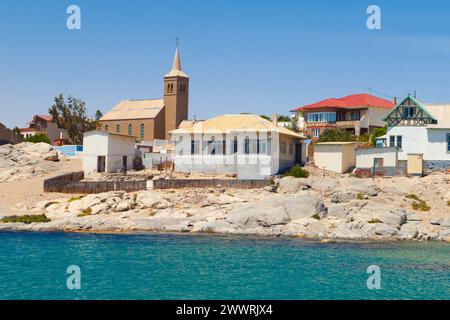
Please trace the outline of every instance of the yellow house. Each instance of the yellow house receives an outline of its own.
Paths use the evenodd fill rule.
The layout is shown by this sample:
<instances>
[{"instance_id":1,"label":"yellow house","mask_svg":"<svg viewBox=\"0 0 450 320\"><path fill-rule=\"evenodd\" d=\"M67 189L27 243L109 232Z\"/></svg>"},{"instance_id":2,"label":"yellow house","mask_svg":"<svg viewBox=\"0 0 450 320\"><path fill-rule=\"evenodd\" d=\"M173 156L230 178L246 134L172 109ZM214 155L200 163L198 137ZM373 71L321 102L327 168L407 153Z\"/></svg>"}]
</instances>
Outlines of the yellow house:
<instances>
[{"instance_id":1,"label":"yellow house","mask_svg":"<svg viewBox=\"0 0 450 320\"><path fill-rule=\"evenodd\" d=\"M355 157L356 143L354 142L324 142L320 143L314 143L314 164L319 168L338 173L344 173L348 171L356 165L356 155Z\"/></svg>"}]
</instances>

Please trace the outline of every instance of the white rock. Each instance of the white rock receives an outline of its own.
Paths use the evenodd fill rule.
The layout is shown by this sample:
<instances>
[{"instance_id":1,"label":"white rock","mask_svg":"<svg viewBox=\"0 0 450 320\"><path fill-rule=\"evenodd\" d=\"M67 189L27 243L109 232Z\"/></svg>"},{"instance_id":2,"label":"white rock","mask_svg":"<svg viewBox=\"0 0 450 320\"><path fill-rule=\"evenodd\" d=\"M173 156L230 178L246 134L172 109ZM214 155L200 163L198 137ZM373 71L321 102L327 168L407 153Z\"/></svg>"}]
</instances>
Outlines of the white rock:
<instances>
[{"instance_id":1,"label":"white rock","mask_svg":"<svg viewBox=\"0 0 450 320\"><path fill-rule=\"evenodd\" d=\"M377 224L375 228L375 232L377 235L386 236L393 236L397 234L398 233L398 229L395 227L391 225L383 223L379 223L381 224Z\"/></svg>"}]
</instances>

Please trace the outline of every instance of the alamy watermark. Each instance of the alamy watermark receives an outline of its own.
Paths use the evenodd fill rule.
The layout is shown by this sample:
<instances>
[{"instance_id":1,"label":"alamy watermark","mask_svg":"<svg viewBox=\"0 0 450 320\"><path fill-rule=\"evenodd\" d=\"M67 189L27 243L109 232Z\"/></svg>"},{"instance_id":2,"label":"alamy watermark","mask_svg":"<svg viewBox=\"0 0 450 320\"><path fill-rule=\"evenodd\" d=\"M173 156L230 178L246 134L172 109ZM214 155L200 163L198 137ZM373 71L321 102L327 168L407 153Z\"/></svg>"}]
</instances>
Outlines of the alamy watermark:
<instances>
[{"instance_id":1,"label":"alamy watermark","mask_svg":"<svg viewBox=\"0 0 450 320\"><path fill-rule=\"evenodd\" d=\"M66 273L71 275L67 278L66 285L69 290L80 290L81 288L81 270L79 266L73 265L71 265L67 267Z\"/></svg>"},{"instance_id":2,"label":"alamy watermark","mask_svg":"<svg viewBox=\"0 0 450 320\"><path fill-rule=\"evenodd\" d=\"M379 266L375 265L372 265L368 267L366 272L371 275L367 278L366 284L368 289L371 290L377 290L381 289L381 270Z\"/></svg>"},{"instance_id":3,"label":"alamy watermark","mask_svg":"<svg viewBox=\"0 0 450 320\"><path fill-rule=\"evenodd\" d=\"M75 5L70 5L69 7L68 5L66 12L69 16L66 21L66 25L69 30L80 30L81 28L81 10L79 6Z\"/></svg>"},{"instance_id":4,"label":"alamy watermark","mask_svg":"<svg viewBox=\"0 0 450 320\"><path fill-rule=\"evenodd\" d=\"M366 24L368 29L371 30L379 30L382 28L381 23L381 10L380 6L376 5L369 5L367 9L367 14L371 15L367 18Z\"/></svg>"}]
</instances>

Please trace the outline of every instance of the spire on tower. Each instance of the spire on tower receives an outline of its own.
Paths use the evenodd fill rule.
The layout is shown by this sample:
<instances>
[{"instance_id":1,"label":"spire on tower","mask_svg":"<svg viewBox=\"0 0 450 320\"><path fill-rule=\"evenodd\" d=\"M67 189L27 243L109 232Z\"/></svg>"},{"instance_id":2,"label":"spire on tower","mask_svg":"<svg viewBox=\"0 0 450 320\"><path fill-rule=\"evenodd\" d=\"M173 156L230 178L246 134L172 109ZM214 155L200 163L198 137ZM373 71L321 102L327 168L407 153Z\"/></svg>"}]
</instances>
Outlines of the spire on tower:
<instances>
[{"instance_id":1,"label":"spire on tower","mask_svg":"<svg viewBox=\"0 0 450 320\"><path fill-rule=\"evenodd\" d=\"M173 61L172 69L171 70L165 77L173 77L177 76L182 77L189 77L183 71L181 65L181 61L179 52L178 41L178 37L177 40L177 44L175 53Z\"/></svg>"}]
</instances>

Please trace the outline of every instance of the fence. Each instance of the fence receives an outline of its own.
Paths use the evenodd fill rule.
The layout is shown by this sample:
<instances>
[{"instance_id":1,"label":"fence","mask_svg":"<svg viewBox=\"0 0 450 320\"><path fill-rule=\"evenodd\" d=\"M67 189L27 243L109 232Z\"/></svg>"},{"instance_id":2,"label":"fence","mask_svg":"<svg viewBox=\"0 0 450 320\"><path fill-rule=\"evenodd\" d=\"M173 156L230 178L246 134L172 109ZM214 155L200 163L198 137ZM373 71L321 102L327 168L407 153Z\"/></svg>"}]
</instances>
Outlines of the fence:
<instances>
[{"instance_id":1,"label":"fence","mask_svg":"<svg viewBox=\"0 0 450 320\"><path fill-rule=\"evenodd\" d=\"M147 189L147 180L129 181L110 181L94 182L88 181L84 182L80 181L84 178L83 172L76 172L74 173L66 174L49 179L44 181L44 192L55 192L73 194L90 194L121 190L129 192L138 191Z\"/></svg>"},{"instance_id":2,"label":"fence","mask_svg":"<svg viewBox=\"0 0 450 320\"><path fill-rule=\"evenodd\" d=\"M153 189L169 189L192 188L219 187L235 188L240 189L253 189L262 188L271 185L271 180L236 180L228 179L230 180L210 179L175 179L169 180L162 179L158 180L153 180Z\"/></svg>"}]
</instances>

